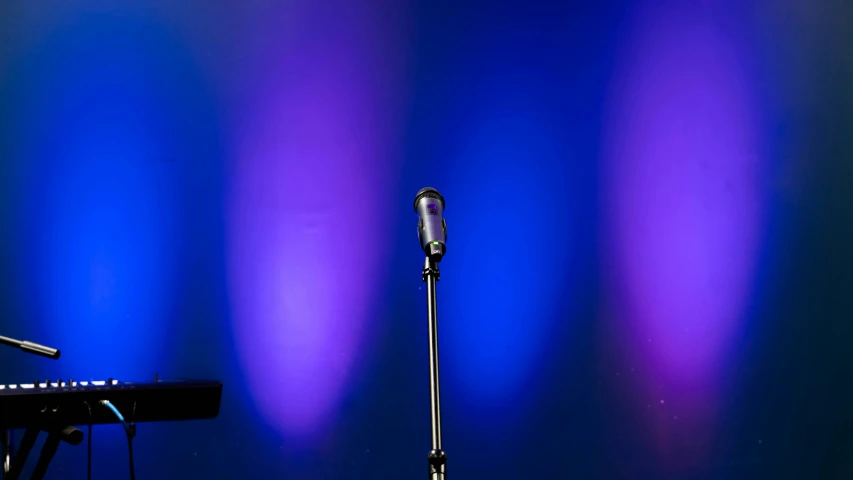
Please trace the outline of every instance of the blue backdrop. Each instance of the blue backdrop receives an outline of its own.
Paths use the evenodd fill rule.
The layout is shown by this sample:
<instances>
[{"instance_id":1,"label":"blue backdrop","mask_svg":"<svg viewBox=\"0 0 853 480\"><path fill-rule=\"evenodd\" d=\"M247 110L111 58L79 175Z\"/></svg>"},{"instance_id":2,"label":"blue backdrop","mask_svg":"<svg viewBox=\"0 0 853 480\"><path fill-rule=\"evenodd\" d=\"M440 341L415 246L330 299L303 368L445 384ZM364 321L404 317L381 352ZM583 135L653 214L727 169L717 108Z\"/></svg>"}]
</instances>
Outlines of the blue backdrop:
<instances>
[{"instance_id":1,"label":"blue backdrop","mask_svg":"<svg viewBox=\"0 0 853 480\"><path fill-rule=\"evenodd\" d=\"M3 2L0 19L0 334L57 346L64 352L58 363L0 349L0 383L29 382L36 378L104 378L203 377L225 382L221 415L213 421L141 425L135 447L139 478L415 478L425 475L429 425L425 294L411 199L420 187L436 186L446 198L449 240L438 291L445 443L452 478L848 478L853 472L853 360L849 348L853 310L853 195L850 191L853 116L850 5L788 1L576 2L246 1L223 6L194 2ZM94 429L94 478L126 476L126 447L120 425ZM49 478L85 478L85 449L63 445L51 467Z\"/></svg>"}]
</instances>

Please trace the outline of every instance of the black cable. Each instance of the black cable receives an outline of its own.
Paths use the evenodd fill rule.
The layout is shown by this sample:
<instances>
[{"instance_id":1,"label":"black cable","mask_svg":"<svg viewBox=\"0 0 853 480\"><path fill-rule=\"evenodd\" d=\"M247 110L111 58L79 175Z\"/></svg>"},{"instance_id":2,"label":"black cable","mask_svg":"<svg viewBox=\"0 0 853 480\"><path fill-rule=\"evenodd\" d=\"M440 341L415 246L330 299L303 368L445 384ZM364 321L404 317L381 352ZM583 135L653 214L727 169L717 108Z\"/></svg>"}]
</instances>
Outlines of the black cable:
<instances>
[{"instance_id":1,"label":"black cable","mask_svg":"<svg viewBox=\"0 0 853 480\"><path fill-rule=\"evenodd\" d=\"M133 453L132 440L133 436L125 423L125 428L127 433L128 445L129 457L130 479L135 480L135 474Z\"/></svg>"},{"instance_id":2,"label":"black cable","mask_svg":"<svg viewBox=\"0 0 853 480\"><path fill-rule=\"evenodd\" d=\"M131 480L135 480L135 473L133 455L132 442L132 438L135 438L136 431L135 418L136 409L137 405L136 401L134 401L130 419L129 430L129 435L128 439L129 445L129 454L131 474Z\"/></svg>"},{"instance_id":3,"label":"black cable","mask_svg":"<svg viewBox=\"0 0 853 480\"><path fill-rule=\"evenodd\" d=\"M92 426L91 422L88 426L88 435L87 458L87 480L91 480L92 468Z\"/></svg>"},{"instance_id":4,"label":"black cable","mask_svg":"<svg viewBox=\"0 0 853 480\"><path fill-rule=\"evenodd\" d=\"M88 409L90 421L88 425L87 442L87 480L91 480L92 468L92 434L93 430L92 425L92 411L91 407L88 402L84 402Z\"/></svg>"},{"instance_id":5,"label":"black cable","mask_svg":"<svg viewBox=\"0 0 853 480\"><path fill-rule=\"evenodd\" d=\"M128 442L130 477L131 480L135 480L135 472L133 454L132 440L135 432L129 427L124 418L115 406L108 401L102 399L101 404L109 408L117 417L121 422L125 430Z\"/></svg>"}]
</instances>

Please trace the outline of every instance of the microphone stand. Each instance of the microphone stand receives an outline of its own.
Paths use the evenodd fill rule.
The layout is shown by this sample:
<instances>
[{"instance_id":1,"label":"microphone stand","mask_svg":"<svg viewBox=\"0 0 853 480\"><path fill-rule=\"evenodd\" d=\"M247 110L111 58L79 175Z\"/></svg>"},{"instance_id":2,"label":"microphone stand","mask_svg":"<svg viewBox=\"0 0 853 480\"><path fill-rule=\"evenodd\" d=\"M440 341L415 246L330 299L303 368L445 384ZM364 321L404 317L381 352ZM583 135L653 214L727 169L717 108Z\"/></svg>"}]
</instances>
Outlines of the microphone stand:
<instances>
[{"instance_id":1,"label":"microphone stand","mask_svg":"<svg viewBox=\"0 0 853 480\"><path fill-rule=\"evenodd\" d=\"M18 348L25 352L57 360L61 352L57 349L27 341L21 341L0 335L0 344ZM2 456L2 468L0 468L0 478L10 478L10 470L13 468L14 455L13 440L12 431L8 429L0 429L0 453ZM24 459L32 446L30 443L29 447L24 446L26 451ZM25 436L25 438L29 443L29 437ZM13 474L12 478L17 477L17 474Z\"/></svg>"},{"instance_id":2,"label":"microphone stand","mask_svg":"<svg viewBox=\"0 0 853 480\"><path fill-rule=\"evenodd\" d=\"M438 263L431 258L427 256L422 274L423 281L427 283L428 323L429 337L429 354L431 422L432 450L428 453L429 480L446 480L446 455L441 446L440 398L439 387L439 373L437 319L436 284L440 276Z\"/></svg>"}]
</instances>

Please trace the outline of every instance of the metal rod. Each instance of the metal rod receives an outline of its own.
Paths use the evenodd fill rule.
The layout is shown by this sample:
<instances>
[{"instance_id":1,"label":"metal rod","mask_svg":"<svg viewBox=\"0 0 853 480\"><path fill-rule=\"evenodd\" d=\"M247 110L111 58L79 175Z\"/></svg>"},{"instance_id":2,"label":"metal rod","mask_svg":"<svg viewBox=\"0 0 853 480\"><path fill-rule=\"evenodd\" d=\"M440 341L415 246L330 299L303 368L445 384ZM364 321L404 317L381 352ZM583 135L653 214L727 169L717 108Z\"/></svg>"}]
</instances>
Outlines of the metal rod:
<instances>
[{"instance_id":1,"label":"metal rod","mask_svg":"<svg viewBox=\"0 0 853 480\"><path fill-rule=\"evenodd\" d=\"M431 418L432 449L428 456L429 476L430 480L444 480L446 476L446 456L442 449L439 377L438 342L437 313L436 282L441 278L437 263L427 257L423 273L423 279L427 284L429 349L430 393Z\"/></svg>"},{"instance_id":2,"label":"metal rod","mask_svg":"<svg viewBox=\"0 0 853 480\"><path fill-rule=\"evenodd\" d=\"M432 448L435 450L441 450L441 425L439 379L438 343L437 322L436 280L434 275L430 275L427 280L428 310L429 348L430 374L430 390L432 429Z\"/></svg>"}]
</instances>

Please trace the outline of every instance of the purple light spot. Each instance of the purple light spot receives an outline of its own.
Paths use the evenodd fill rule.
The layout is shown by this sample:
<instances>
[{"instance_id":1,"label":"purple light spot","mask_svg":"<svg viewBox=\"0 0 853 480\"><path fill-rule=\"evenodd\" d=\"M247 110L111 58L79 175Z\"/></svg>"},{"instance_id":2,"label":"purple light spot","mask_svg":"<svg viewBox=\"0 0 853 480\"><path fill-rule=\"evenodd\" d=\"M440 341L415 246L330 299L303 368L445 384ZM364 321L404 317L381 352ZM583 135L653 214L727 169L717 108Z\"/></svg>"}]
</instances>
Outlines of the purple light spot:
<instances>
[{"instance_id":1,"label":"purple light spot","mask_svg":"<svg viewBox=\"0 0 853 480\"><path fill-rule=\"evenodd\" d=\"M389 54L375 36L379 29L360 11L324 20L329 30L296 28L305 23L315 25L326 10L310 7L311 2L300 2L265 18L299 19L290 30L274 24L251 45L249 72L234 142L236 163L231 187L229 225L229 261L235 341L252 398L260 414L282 434L302 437L316 435L331 419L359 360L358 355L378 286L385 235L386 166L383 160L392 122L387 118L394 91L385 84ZM281 34L281 43L268 41Z\"/></svg>"},{"instance_id":2,"label":"purple light spot","mask_svg":"<svg viewBox=\"0 0 853 480\"><path fill-rule=\"evenodd\" d=\"M725 35L689 12L672 10L650 12L637 35L627 41L623 68L615 84L607 145L607 194L610 219L611 258L615 267L618 301L627 320L635 324L637 349L653 361L665 378L687 381L709 381L742 317L751 288L760 233L762 205L758 182L762 161L758 153L757 118L750 102L747 76L740 66L736 48Z\"/></svg>"}]
</instances>

